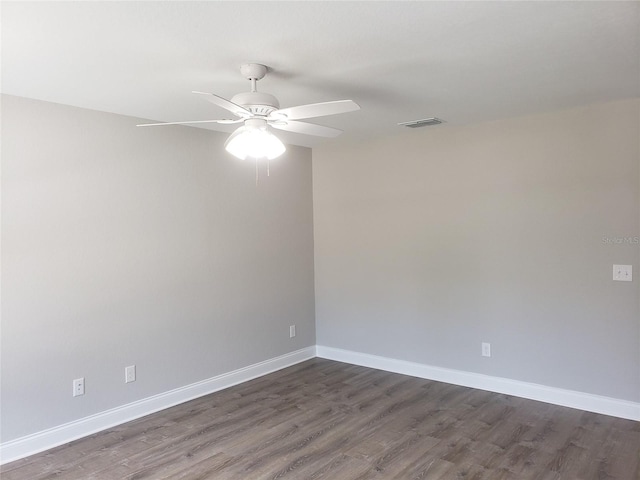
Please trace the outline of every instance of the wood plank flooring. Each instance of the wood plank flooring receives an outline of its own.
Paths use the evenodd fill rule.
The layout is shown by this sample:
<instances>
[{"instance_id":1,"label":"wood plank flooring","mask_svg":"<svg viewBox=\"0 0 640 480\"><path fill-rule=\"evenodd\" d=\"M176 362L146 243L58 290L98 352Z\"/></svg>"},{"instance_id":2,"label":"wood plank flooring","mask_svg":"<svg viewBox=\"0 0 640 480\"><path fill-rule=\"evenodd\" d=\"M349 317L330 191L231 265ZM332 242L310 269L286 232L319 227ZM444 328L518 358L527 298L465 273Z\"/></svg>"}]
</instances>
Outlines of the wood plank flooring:
<instances>
[{"instance_id":1,"label":"wood plank flooring","mask_svg":"<svg viewBox=\"0 0 640 480\"><path fill-rule=\"evenodd\" d=\"M116 480L171 479L196 480L260 479L333 480L441 479L490 480L516 479L533 480L640 480L640 423L527 400L320 359L314 359L263 377L1 467L1 480L83 479Z\"/></svg>"}]
</instances>

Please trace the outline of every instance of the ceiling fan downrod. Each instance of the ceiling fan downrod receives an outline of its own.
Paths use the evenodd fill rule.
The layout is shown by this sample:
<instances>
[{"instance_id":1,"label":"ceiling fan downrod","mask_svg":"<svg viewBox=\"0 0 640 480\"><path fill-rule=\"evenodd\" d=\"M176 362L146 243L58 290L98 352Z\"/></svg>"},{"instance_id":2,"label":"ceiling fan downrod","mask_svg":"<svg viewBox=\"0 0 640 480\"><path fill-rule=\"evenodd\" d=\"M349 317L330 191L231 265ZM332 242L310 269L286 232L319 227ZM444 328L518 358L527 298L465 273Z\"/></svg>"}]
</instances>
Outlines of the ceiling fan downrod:
<instances>
[{"instance_id":1,"label":"ceiling fan downrod","mask_svg":"<svg viewBox=\"0 0 640 480\"><path fill-rule=\"evenodd\" d=\"M244 64L240 67L240 71L242 75L246 78L251 81L251 92L253 93L257 92L257 81L263 78L266 74L268 69L265 65L254 63L247 63L249 64Z\"/></svg>"}]
</instances>

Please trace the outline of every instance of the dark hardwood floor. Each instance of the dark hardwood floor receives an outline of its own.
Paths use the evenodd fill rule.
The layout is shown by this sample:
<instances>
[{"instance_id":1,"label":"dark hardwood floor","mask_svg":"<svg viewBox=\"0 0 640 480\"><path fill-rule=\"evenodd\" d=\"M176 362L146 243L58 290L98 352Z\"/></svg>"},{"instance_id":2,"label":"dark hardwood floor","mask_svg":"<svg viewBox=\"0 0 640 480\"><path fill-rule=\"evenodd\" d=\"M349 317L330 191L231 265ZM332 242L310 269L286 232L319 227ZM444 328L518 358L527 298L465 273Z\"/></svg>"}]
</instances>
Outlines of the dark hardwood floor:
<instances>
[{"instance_id":1,"label":"dark hardwood floor","mask_svg":"<svg viewBox=\"0 0 640 480\"><path fill-rule=\"evenodd\" d=\"M423 479L640 480L640 423L527 400L320 359L314 359L267 376L201 398L4 466L0 471L2 480L77 479L220 479L298 479L302 480Z\"/></svg>"}]
</instances>

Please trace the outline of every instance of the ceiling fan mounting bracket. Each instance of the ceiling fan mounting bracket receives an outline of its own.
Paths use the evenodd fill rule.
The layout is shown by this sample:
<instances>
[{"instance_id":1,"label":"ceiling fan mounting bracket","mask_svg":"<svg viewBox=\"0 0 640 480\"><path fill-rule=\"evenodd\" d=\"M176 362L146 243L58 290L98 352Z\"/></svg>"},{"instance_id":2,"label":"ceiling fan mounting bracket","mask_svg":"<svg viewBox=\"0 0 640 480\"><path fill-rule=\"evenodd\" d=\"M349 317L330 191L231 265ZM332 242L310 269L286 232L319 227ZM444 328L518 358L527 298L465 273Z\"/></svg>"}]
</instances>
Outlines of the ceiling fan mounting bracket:
<instances>
[{"instance_id":1,"label":"ceiling fan mounting bracket","mask_svg":"<svg viewBox=\"0 0 640 480\"><path fill-rule=\"evenodd\" d=\"M265 65L253 63L247 63L249 64L244 64L240 67L240 71L243 76L249 80L259 80L263 78L267 73L268 69Z\"/></svg>"}]
</instances>

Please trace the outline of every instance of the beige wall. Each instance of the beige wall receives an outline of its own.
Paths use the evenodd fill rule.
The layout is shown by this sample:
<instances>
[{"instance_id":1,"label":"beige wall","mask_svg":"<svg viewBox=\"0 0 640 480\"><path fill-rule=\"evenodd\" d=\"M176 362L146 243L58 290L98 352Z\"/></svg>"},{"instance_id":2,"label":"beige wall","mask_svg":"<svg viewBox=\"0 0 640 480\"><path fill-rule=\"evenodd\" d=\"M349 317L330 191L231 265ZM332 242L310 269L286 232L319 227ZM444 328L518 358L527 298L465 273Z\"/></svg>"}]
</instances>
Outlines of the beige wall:
<instances>
[{"instance_id":1,"label":"beige wall","mask_svg":"<svg viewBox=\"0 0 640 480\"><path fill-rule=\"evenodd\" d=\"M222 149L226 135L188 127L135 128L138 119L14 97L2 96L2 367L1 412L2 442L32 433L315 344L314 320L311 150L291 146L285 156L271 164L271 177L262 169L260 183L256 188L254 164L236 161ZM72 399L72 379L85 376L87 395ZM124 366L137 364L137 382L124 385ZM289 339L290 324L297 324L297 338Z\"/></svg>"},{"instance_id":2,"label":"beige wall","mask_svg":"<svg viewBox=\"0 0 640 480\"><path fill-rule=\"evenodd\" d=\"M640 100L630 100L547 114L464 127L444 126L412 130L371 142L313 149L316 316L318 344L431 365L480 373L634 401L640 400L640 223ZM633 264L634 282L612 282L612 264ZM480 357L481 342L491 342L493 357ZM629 243L616 243L621 237L636 237Z\"/></svg>"}]
</instances>

